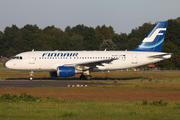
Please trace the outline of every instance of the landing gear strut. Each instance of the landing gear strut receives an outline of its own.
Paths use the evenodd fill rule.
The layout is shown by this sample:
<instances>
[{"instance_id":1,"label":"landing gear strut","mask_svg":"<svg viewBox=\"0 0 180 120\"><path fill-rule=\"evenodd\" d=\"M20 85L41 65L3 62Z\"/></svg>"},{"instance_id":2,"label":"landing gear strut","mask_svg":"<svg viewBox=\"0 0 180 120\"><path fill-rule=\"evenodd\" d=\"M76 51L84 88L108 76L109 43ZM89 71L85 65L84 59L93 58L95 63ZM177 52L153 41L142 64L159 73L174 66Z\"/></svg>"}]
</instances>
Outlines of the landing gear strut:
<instances>
[{"instance_id":1,"label":"landing gear strut","mask_svg":"<svg viewBox=\"0 0 180 120\"><path fill-rule=\"evenodd\" d=\"M30 76L29 80L32 81L33 79L33 73L35 72L31 71L30 72Z\"/></svg>"},{"instance_id":2,"label":"landing gear strut","mask_svg":"<svg viewBox=\"0 0 180 120\"><path fill-rule=\"evenodd\" d=\"M92 76L90 75L86 75L86 80L91 80L92 78Z\"/></svg>"},{"instance_id":3,"label":"landing gear strut","mask_svg":"<svg viewBox=\"0 0 180 120\"><path fill-rule=\"evenodd\" d=\"M85 75L87 76L83 75L83 72L80 77L80 80L91 80L92 78L92 76L90 75Z\"/></svg>"}]
</instances>

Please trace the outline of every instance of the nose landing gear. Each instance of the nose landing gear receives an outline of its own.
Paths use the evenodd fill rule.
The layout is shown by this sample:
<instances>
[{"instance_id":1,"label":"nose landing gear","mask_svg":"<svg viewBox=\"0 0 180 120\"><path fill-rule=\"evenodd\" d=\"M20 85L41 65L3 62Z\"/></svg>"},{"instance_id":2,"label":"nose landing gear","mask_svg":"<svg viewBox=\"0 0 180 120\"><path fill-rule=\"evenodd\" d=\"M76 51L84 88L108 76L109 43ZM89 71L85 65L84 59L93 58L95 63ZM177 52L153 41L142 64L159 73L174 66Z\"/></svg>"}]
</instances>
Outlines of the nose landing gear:
<instances>
[{"instance_id":1,"label":"nose landing gear","mask_svg":"<svg viewBox=\"0 0 180 120\"><path fill-rule=\"evenodd\" d=\"M30 75L29 80L32 81L33 79L33 73L35 72L31 71L30 70Z\"/></svg>"}]
</instances>

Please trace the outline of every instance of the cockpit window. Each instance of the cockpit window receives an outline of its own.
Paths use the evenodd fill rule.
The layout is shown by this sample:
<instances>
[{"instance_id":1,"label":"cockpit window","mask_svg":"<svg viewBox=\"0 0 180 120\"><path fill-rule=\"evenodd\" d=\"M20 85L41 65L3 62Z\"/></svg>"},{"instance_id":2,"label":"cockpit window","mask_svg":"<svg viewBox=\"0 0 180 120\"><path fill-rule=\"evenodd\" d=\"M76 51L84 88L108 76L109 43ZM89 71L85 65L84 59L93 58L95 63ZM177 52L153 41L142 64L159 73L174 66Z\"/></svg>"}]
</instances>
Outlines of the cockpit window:
<instances>
[{"instance_id":1,"label":"cockpit window","mask_svg":"<svg viewBox=\"0 0 180 120\"><path fill-rule=\"evenodd\" d=\"M22 56L17 56L13 57L13 59L18 59L22 60Z\"/></svg>"}]
</instances>

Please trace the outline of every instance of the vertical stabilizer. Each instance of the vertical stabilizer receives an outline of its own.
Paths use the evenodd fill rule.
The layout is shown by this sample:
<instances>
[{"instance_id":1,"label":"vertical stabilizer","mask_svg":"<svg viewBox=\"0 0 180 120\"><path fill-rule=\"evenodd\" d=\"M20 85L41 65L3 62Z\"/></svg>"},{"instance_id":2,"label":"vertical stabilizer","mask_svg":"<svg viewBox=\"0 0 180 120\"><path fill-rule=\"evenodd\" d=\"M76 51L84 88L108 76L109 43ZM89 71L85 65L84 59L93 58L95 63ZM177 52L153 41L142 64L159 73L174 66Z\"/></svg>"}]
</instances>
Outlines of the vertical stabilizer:
<instances>
[{"instance_id":1,"label":"vertical stabilizer","mask_svg":"<svg viewBox=\"0 0 180 120\"><path fill-rule=\"evenodd\" d=\"M141 43L137 48L132 51L140 51L155 52L161 52L162 47L165 35L168 22L158 22L157 24L152 30Z\"/></svg>"}]
</instances>

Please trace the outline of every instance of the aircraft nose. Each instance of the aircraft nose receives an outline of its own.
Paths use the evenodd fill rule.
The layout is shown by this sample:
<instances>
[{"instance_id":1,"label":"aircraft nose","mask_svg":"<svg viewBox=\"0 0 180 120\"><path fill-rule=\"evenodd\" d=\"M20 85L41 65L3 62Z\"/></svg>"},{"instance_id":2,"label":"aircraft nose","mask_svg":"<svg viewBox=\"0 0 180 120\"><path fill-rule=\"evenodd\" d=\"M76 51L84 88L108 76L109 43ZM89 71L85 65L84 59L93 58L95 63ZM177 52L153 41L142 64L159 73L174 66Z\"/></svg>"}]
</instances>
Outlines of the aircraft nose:
<instances>
[{"instance_id":1,"label":"aircraft nose","mask_svg":"<svg viewBox=\"0 0 180 120\"><path fill-rule=\"evenodd\" d=\"M12 67L11 66L11 64L8 60L8 62L6 62L5 66L8 68Z\"/></svg>"}]
</instances>

